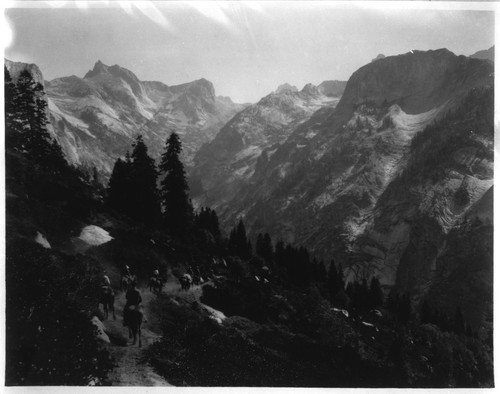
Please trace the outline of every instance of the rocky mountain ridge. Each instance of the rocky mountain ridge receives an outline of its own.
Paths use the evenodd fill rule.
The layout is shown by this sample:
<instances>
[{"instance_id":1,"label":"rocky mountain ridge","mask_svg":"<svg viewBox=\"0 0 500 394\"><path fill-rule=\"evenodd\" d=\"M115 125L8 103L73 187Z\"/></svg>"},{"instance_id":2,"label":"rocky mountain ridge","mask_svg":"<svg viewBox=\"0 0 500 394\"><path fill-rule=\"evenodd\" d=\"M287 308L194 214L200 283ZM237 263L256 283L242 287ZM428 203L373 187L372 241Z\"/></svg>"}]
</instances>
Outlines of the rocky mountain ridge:
<instances>
[{"instance_id":1,"label":"rocky mountain ridge","mask_svg":"<svg viewBox=\"0 0 500 394\"><path fill-rule=\"evenodd\" d=\"M278 87L276 91L264 97L257 103L248 107L239 113L225 125L213 140L201 148L194 159L195 165L191 175L195 182L202 183L203 194L197 196L197 203L201 205L219 206L227 201L252 177L257 168L259 158L276 150L279 145L285 141L295 126L308 119L313 113L322 108L334 108L340 96L327 96L317 87L311 84L306 84L301 91L287 83ZM328 92L328 82L324 82L321 89L332 94L343 91L335 82Z\"/></svg>"},{"instance_id":2,"label":"rocky mountain ridge","mask_svg":"<svg viewBox=\"0 0 500 394\"><path fill-rule=\"evenodd\" d=\"M443 49L434 51L412 51L404 55L387 57L366 65L352 75L336 108L324 108L293 129L277 147L263 151L256 159L256 170L249 174L246 182L232 189L226 185L224 199L216 199L223 222L230 228L241 216L254 234L267 232L287 241L306 246L328 260L333 257L343 263L346 273L353 278L376 275L386 287L396 286L402 291L409 290L419 300L440 283L433 269L422 261L436 261L448 234L452 233L493 184L492 161L493 142L491 101L488 90L493 84L493 65L487 61L459 56ZM437 154L434 165L441 170L428 177L409 178L396 196L391 194L410 164L430 153L435 146L450 149ZM423 151L415 151L416 137L430 139L432 135L422 131L458 108L470 117L473 111L483 114L486 120L484 124L467 123L467 118L449 119L439 127L447 130L439 142L423 144ZM425 241L425 234L438 234L444 234L435 247L420 259L409 259L413 245ZM471 133L448 126L450 122L470 125ZM453 196L461 193L467 196L467 203L457 206Z\"/></svg>"},{"instance_id":3,"label":"rocky mountain ridge","mask_svg":"<svg viewBox=\"0 0 500 394\"><path fill-rule=\"evenodd\" d=\"M95 167L106 176L110 174L116 158L124 155L132 140L137 134L142 133L154 157L158 157L161 153L167 136L174 130L181 136L184 146L185 160L189 166L194 153L202 144L211 140L222 126L245 106L231 102L230 98L216 97L212 83L204 79L176 86L168 86L160 82L150 81L140 81L133 72L117 65L108 66L98 60L94 67L82 78L75 76L64 77L45 82L50 115L50 131L56 136L70 162L85 167ZM23 69L27 67L35 74L35 78L43 80L42 74L36 65L27 66L22 63L16 63L6 60L6 66L14 77Z\"/></svg>"}]
</instances>

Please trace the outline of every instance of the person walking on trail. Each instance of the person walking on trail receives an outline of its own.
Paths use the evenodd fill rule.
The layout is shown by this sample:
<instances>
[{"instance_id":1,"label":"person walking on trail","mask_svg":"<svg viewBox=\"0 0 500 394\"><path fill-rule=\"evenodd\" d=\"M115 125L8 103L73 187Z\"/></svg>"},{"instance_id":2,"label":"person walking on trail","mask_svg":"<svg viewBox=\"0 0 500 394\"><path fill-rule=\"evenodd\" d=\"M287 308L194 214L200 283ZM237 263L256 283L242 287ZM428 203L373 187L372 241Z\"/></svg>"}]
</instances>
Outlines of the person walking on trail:
<instances>
[{"instance_id":1,"label":"person walking on trail","mask_svg":"<svg viewBox=\"0 0 500 394\"><path fill-rule=\"evenodd\" d=\"M126 304L124 308L123 319L124 317L123 323L124 327L128 325L128 321L129 313L132 309L138 308L142 301L142 297L140 292L137 288L137 282L132 282L129 289L126 294Z\"/></svg>"}]
</instances>

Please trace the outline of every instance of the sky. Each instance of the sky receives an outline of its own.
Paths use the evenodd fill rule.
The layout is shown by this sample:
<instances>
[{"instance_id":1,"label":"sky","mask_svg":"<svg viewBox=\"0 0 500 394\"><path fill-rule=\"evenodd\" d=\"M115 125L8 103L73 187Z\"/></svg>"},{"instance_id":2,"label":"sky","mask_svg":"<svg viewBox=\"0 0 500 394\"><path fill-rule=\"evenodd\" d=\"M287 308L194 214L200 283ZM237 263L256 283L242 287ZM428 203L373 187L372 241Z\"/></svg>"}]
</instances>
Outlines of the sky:
<instances>
[{"instance_id":1,"label":"sky","mask_svg":"<svg viewBox=\"0 0 500 394\"><path fill-rule=\"evenodd\" d=\"M470 3L465 11L461 5L441 6L437 4L405 3L290 2L210 2L206 1L172 2L85 1L77 2L52 1L35 2L12 2L5 10L4 55L10 60L34 63L39 66L46 80L72 75L82 77L99 60L108 65L117 64L134 72L140 80L154 80L173 85L204 78L212 82L218 95L229 96L236 102L255 102L286 82L301 88L308 83L318 84L325 80L348 80L351 74L381 53L387 56L405 53L413 49L424 50L446 48L457 54L470 55L478 50L487 49L494 44L494 14L488 4Z\"/></svg>"}]
</instances>

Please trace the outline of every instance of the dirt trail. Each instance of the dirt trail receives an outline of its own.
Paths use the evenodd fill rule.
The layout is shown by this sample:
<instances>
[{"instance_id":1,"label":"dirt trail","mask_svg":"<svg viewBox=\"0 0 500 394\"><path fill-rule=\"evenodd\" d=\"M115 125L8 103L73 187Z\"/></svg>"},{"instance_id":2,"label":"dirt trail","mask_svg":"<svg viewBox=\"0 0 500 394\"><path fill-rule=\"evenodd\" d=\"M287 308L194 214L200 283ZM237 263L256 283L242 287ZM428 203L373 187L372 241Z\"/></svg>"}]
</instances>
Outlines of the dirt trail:
<instances>
[{"instance_id":1,"label":"dirt trail","mask_svg":"<svg viewBox=\"0 0 500 394\"><path fill-rule=\"evenodd\" d=\"M152 366L147 363L144 359L145 350L162 336L159 331L158 317L150 311L150 303L156 296L146 288L140 287L140 291L143 299L142 303L147 321L142 326L142 348L138 348L138 344L132 346L132 339L128 339L128 333L128 329L122 325L122 313L126 301L124 292L118 292L115 298L115 302L116 320L112 320L112 316L103 322L107 331L118 333L127 338L127 346L109 345L109 352L114 359L117 365L114 370L110 372L109 379L113 386L172 386L162 377L155 372ZM190 302L199 301L202 291L200 286L194 286L188 291L182 291L178 282L174 280L169 280L163 288L163 292L175 297L178 296Z\"/></svg>"},{"instance_id":2,"label":"dirt trail","mask_svg":"<svg viewBox=\"0 0 500 394\"><path fill-rule=\"evenodd\" d=\"M143 301L145 316L147 320L142 326L142 348L139 348L137 343L132 346L132 339L128 339L128 328L122 325L122 314L125 303L125 293L118 293L115 297L115 302L116 320L109 319L104 322L106 329L112 332L121 334L129 340L126 346L121 346L110 344L109 349L110 354L114 358L117 365L114 370L110 372L109 378L113 386L172 386L162 377L154 372L153 368L144 359L145 350L158 339L162 336L157 332L151 331L151 327L158 327L157 317L150 313L149 303L156 296L145 288L140 288Z\"/></svg>"}]
</instances>

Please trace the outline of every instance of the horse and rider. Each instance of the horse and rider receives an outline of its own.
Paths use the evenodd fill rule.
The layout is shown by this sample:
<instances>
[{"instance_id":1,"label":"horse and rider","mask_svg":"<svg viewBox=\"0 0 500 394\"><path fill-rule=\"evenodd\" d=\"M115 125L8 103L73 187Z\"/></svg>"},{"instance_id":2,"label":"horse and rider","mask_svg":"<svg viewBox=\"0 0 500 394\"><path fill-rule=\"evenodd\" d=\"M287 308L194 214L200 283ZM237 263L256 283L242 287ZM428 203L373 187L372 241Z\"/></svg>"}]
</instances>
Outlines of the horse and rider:
<instances>
[{"instance_id":1,"label":"horse and rider","mask_svg":"<svg viewBox=\"0 0 500 394\"><path fill-rule=\"evenodd\" d=\"M120 286L121 284L121 290L124 291L129 288L132 282L136 281L136 276L132 274L129 266L125 265L122 270L121 273Z\"/></svg>"},{"instance_id":2,"label":"horse and rider","mask_svg":"<svg viewBox=\"0 0 500 394\"><path fill-rule=\"evenodd\" d=\"M150 277L148 285L150 291L155 292L158 294L162 293L163 282L158 269L155 269L152 276Z\"/></svg>"},{"instance_id":3,"label":"horse and rider","mask_svg":"<svg viewBox=\"0 0 500 394\"><path fill-rule=\"evenodd\" d=\"M138 290L136 281L133 281L129 286L129 288L126 293L126 304L124 308L123 315L123 325L128 327L129 331L129 338L133 338L133 345L135 345L138 336L139 342L139 347L143 346L142 345L141 336L141 327L143 320L144 315L142 311L142 297L140 291Z\"/></svg>"},{"instance_id":4,"label":"horse and rider","mask_svg":"<svg viewBox=\"0 0 500 394\"><path fill-rule=\"evenodd\" d=\"M109 312L112 312L114 321L116 319L114 305L114 292L111 286L110 278L106 275L104 275L102 281L100 289L99 303L103 305L104 315L104 319L107 319L109 315Z\"/></svg>"}]
</instances>

